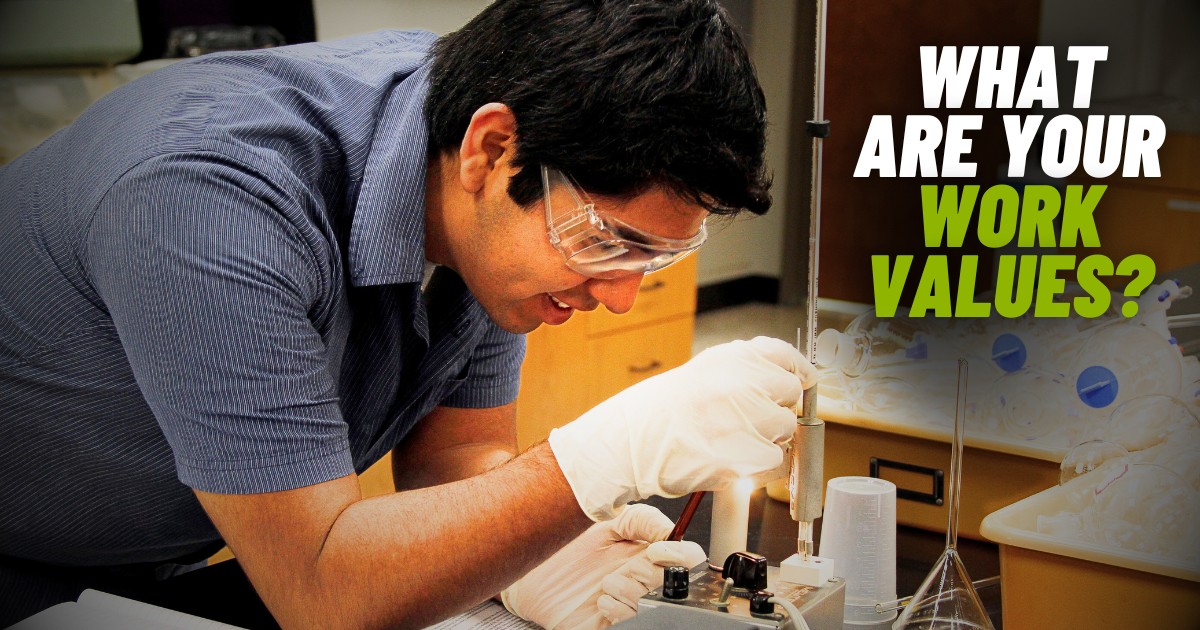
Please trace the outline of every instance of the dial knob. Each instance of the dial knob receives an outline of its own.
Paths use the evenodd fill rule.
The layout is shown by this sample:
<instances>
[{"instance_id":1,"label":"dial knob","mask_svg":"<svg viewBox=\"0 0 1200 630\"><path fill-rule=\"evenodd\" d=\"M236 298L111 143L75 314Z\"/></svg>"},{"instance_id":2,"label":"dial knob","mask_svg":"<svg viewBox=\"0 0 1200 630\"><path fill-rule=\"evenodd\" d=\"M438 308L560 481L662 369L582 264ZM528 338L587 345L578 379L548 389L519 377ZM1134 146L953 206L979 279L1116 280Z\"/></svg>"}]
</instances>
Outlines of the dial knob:
<instances>
[{"instance_id":1,"label":"dial knob","mask_svg":"<svg viewBox=\"0 0 1200 630\"><path fill-rule=\"evenodd\" d=\"M749 552L741 551L730 555L726 558L722 572L723 577L734 579L734 588L749 591L764 590L767 586L767 559L763 556Z\"/></svg>"},{"instance_id":2,"label":"dial knob","mask_svg":"<svg viewBox=\"0 0 1200 630\"><path fill-rule=\"evenodd\" d=\"M683 566L670 566L664 568L664 578L662 592L664 598L680 600L688 598L690 572L688 568Z\"/></svg>"},{"instance_id":3,"label":"dial knob","mask_svg":"<svg viewBox=\"0 0 1200 630\"><path fill-rule=\"evenodd\" d=\"M764 590L758 590L753 593L750 598L750 613L758 615L770 615L774 613L775 603L768 601L773 596L772 592Z\"/></svg>"}]
</instances>

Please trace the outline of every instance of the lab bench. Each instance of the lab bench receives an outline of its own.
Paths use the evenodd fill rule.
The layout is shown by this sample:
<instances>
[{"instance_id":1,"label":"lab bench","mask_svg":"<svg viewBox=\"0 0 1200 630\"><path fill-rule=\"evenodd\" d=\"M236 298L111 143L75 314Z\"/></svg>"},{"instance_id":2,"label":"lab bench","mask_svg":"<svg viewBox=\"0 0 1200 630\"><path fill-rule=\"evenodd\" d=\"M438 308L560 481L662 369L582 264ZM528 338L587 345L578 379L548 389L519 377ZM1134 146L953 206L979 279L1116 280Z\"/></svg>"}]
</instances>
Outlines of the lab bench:
<instances>
[{"instance_id":1,"label":"lab bench","mask_svg":"<svg viewBox=\"0 0 1200 630\"><path fill-rule=\"evenodd\" d=\"M229 560L159 583L152 592L140 591L123 594L120 588L107 589L112 593L166 608L250 629L270 629L278 627L253 590L236 560ZM760 488L751 495L747 548L763 555L773 564L795 552L797 525L791 520L787 504L768 498ZM944 535L902 525L897 531L897 592L903 595L912 594L944 550ZM960 539L958 547L972 578L976 580L1000 574L997 545L980 541ZM706 497L692 520L685 537L707 548L711 523L711 493ZM980 596L998 630L1002 629L999 587L980 589ZM673 520L677 519L686 501L685 497L677 499L653 498L645 502L657 507ZM821 522L818 518L815 535L819 539ZM213 607L212 602L222 602L219 607Z\"/></svg>"}]
</instances>

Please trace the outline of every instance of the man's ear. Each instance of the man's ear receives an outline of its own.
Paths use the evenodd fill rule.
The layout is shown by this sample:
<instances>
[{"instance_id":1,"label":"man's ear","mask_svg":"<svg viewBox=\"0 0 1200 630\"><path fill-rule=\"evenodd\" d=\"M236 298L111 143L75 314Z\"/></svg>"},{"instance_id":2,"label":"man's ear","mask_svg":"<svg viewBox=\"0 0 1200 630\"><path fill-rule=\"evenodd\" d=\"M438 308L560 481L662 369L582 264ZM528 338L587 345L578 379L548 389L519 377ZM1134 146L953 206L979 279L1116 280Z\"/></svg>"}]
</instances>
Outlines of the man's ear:
<instances>
[{"instance_id":1,"label":"man's ear","mask_svg":"<svg viewBox=\"0 0 1200 630\"><path fill-rule=\"evenodd\" d=\"M467 192L474 193L482 189L489 175L498 174L508 178L507 167L516 148L516 118L506 105L498 103L488 103L476 110L463 137L459 152L459 173L460 183Z\"/></svg>"}]
</instances>

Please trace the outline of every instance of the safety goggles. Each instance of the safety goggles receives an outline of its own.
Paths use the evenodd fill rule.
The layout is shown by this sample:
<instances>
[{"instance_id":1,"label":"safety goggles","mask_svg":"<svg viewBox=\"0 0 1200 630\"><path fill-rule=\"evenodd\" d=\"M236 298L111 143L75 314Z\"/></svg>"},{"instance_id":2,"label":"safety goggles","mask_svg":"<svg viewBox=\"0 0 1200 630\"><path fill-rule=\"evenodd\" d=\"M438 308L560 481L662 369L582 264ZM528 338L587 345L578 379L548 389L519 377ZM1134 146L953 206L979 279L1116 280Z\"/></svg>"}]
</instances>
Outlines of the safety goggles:
<instances>
[{"instance_id":1,"label":"safety goggles","mask_svg":"<svg viewBox=\"0 0 1200 630\"><path fill-rule=\"evenodd\" d=\"M645 232L595 209L594 204L579 192L567 176L556 170L542 165L542 172L547 226L550 243L563 255L568 267L584 276L600 279L607 279L649 273L667 267L699 248L706 241L707 233L703 222L695 235L686 239L670 239ZM552 199L555 192L569 200L567 207L560 207L556 212Z\"/></svg>"}]
</instances>

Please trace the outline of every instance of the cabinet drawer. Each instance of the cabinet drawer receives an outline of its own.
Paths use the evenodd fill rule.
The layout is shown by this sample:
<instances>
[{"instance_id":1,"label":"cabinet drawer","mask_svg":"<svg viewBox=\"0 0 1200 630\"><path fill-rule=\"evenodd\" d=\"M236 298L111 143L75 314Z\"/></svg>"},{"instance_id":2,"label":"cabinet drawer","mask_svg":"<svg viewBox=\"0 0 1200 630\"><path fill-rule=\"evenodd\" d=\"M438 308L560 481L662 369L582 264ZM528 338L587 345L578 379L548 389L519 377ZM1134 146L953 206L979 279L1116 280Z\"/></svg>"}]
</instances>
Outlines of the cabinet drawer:
<instances>
[{"instance_id":1,"label":"cabinet drawer","mask_svg":"<svg viewBox=\"0 0 1200 630\"><path fill-rule=\"evenodd\" d=\"M623 329L635 327L653 321L694 312L696 301L696 256L692 255L667 268L644 277L633 309L624 315L615 315L602 308L588 314L589 335L600 335Z\"/></svg>"},{"instance_id":2,"label":"cabinet drawer","mask_svg":"<svg viewBox=\"0 0 1200 630\"><path fill-rule=\"evenodd\" d=\"M1146 178L1138 180L1141 184L1189 191L1200 195L1200 135L1194 134L1168 133L1160 152L1160 165L1162 177L1157 181Z\"/></svg>"},{"instance_id":3,"label":"cabinet drawer","mask_svg":"<svg viewBox=\"0 0 1200 630\"><path fill-rule=\"evenodd\" d=\"M359 476L359 483L363 498L395 493L392 466L392 455L389 451L384 457L370 467Z\"/></svg>"},{"instance_id":4,"label":"cabinet drawer","mask_svg":"<svg viewBox=\"0 0 1200 630\"><path fill-rule=\"evenodd\" d=\"M948 498L951 445L947 443L840 424L826 421L825 480L842 476L870 476L873 469L878 472L877 476L897 483L897 523L945 533L948 522ZM979 528L983 516L1058 484L1060 467L1056 463L966 446L964 450L962 489L959 517L959 534L970 539L982 539ZM937 492L938 472L942 478L941 491ZM940 505L935 501L939 493L942 500Z\"/></svg>"},{"instance_id":5,"label":"cabinet drawer","mask_svg":"<svg viewBox=\"0 0 1200 630\"><path fill-rule=\"evenodd\" d=\"M596 338L589 340L590 369L586 378L591 384L590 398L593 405L644 379L682 364L690 358L694 321L690 313L663 322Z\"/></svg>"},{"instance_id":6,"label":"cabinet drawer","mask_svg":"<svg viewBox=\"0 0 1200 630\"><path fill-rule=\"evenodd\" d=\"M1158 153L1160 177L1146 177L1141 169L1137 177L1122 177L1123 164L1112 176L1101 179L1090 178L1081 168L1071 178L1071 183L1092 184L1106 184L1125 188L1168 189L1200 194L1200 134L1192 134L1174 132L1168 133Z\"/></svg>"},{"instance_id":7,"label":"cabinet drawer","mask_svg":"<svg viewBox=\"0 0 1200 630\"><path fill-rule=\"evenodd\" d=\"M694 324L696 257L691 256L664 270L645 277L633 310L618 317L602 309L576 314L562 326L543 326L527 335L528 343L517 404L518 447L523 450L547 436L552 429L571 421L598 403L641 379L683 363L690 358Z\"/></svg>"},{"instance_id":8,"label":"cabinet drawer","mask_svg":"<svg viewBox=\"0 0 1200 630\"><path fill-rule=\"evenodd\" d=\"M540 329L529 335L529 351L523 368L521 389L517 406L518 447L522 450L547 437L552 429L567 423L604 400L638 381L684 363L690 358L694 319L689 313L655 324L596 337L585 337L560 327L548 330Z\"/></svg>"}]
</instances>

